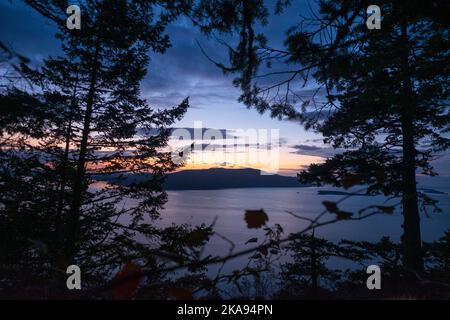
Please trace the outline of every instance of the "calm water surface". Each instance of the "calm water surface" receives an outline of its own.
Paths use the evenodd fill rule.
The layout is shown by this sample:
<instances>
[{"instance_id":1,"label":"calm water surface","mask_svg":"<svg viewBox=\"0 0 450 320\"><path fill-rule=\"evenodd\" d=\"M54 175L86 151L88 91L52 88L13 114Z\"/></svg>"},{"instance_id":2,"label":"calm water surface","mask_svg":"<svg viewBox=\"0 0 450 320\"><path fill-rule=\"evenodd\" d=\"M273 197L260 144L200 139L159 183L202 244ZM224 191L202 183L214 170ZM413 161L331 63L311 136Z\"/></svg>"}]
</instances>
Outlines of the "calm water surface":
<instances>
[{"instance_id":1,"label":"calm water surface","mask_svg":"<svg viewBox=\"0 0 450 320\"><path fill-rule=\"evenodd\" d=\"M244 219L245 209L264 209L269 217L268 225L280 224L284 229L286 235L293 232L297 232L306 226L308 222L300 220L285 212L289 211L310 218L316 217L324 208L322 201L338 201L343 195L319 195L317 190L334 190L330 188L311 188L270 188L234 189L195 191L169 191L169 201L161 214L162 219L157 223L161 226L168 226L174 223L178 224L185 223L196 225L204 223L209 225L216 219L215 230L222 235L232 240L236 246L235 251L248 248L251 244L244 244L248 239L256 237L261 240L264 234L263 230L247 229ZM398 211L391 215L374 216L360 221L343 221L335 224L322 227L316 230L316 236L325 238L332 241L338 241L342 239L377 241L383 236L388 236L395 241L400 241L402 217ZM431 196L439 200L442 213L431 213L427 216L423 214L421 218L423 241L432 241L442 236L444 232L450 228L450 196L446 194L432 194ZM353 196L338 206L345 211L355 212L369 205L385 205L386 198L379 196L375 197ZM224 255L229 252L230 245L220 237L214 236L206 247L205 254ZM247 261L245 257L228 263L225 270L239 269ZM400 201L396 199L391 203ZM332 219L331 214L327 216Z\"/></svg>"}]
</instances>

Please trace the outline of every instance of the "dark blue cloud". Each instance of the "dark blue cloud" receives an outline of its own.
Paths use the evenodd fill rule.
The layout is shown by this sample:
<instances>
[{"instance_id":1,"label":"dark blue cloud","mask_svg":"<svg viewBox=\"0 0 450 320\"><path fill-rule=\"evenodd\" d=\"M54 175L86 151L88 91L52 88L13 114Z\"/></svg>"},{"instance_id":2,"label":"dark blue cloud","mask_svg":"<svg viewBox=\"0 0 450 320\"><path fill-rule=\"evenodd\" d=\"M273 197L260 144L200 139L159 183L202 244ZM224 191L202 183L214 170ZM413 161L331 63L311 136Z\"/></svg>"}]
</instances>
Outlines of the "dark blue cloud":
<instances>
[{"instance_id":1,"label":"dark blue cloud","mask_svg":"<svg viewBox=\"0 0 450 320\"><path fill-rule=\"evenodd\" d=\"M54 23L45 19L39 14L19 1L10 2L4 1L0 3L0 39L16 52L25 56L30 59L32 64L37 65L45 58L50 55L54 55L60 53L60 49L58 41L54 37L56 30Z\"/></svg>"},{"instance_id":2,"label":"dark blue cloud","mask_svg":"<svg viewBox=\"0 0 450 320\"><path fill-rule=\"evenodd\" d=\"M301 155L316 156L326 158L334 156L335 154L339 153L339 151L330 147L315 146L313 145L297 144L299 145L294 145L289 148L293 149L292 153Z\"/></svg>"},{"instance_id":3,"label":"dark blue cloud","mask_svg":"<svg viewBox=\"0 0 450 320\"><path fill-rule=\"evenodd\" d=\"M206 108L213 104L225 104L235 102L240 92L230 84L233 76L224 76L223 72L203 55L198 45L200 43L205 52L214 59L226 64L228 57L227 49L215 39L206 37L185 18L180 18L168 28L167 32L170 37L172 46L163 54L150 53L151 59L149 67L149 72L142 84L142 91L145 98L159 107L165 107L176 104L187 96L191 96L191 103L192 107ZM0 38L18 52L26 55L37 66L45 57L59 53L59 44L55 37L56 27L53 22L47 20L20 1L9 2L5 1L0 4ZM286 30L300 13L301 6L294 2L293 6L281 16L270 16L268 26L258 28L258 31L264 32L274 46L281 46ZM236 44L236 39L228 35L217 35L229 43ZM275 7L275 0L269 0L267 4L272 13Z\"/></svg>"}]
</instances>

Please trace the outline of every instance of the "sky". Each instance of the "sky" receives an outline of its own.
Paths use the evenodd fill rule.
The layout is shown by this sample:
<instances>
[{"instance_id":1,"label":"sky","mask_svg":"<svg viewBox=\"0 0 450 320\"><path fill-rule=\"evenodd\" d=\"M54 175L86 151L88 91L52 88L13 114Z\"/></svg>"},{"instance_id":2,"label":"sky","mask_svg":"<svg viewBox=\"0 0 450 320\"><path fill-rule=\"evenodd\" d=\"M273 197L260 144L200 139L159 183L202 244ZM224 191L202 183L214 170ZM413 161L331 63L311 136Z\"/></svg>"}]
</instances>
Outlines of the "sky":
<instances>
[{"instance_id":1,"label":"sky","mask_svg":"<svg viewBox=\"0 0 450 320\"><path fill-rule=\"evenodd\" d=\"M167 29L172 45L164 54L150 53L151 61L148 68L149 72L142 83L142 95L152 107L164 108L179 104L186 97L190 97L190 107L184 118L174 126L178 128L191 128L200 126L204 128L226 129L232 138L240 129L258 133L258 139L264 139L265 133L274 129L278 130L279 142L261 143L272 148L264 148L253 143L226 138L214 141L216 145L226 145L228 149L218 148L202 149L201 155L195 150L185 169L223 166L232 168L239 167L253 167L272 172L275 165L279 174L294 175L302 168L311 163L318 162L335 153L331 148L323 145L321 136L309 131L305 131L299 123L272 119L267 115L262 115L238 102L240 91L232 85L233 76L226 75L203 55L198 45L200 43L205 52L216 61L227 62L227 49L216 40L205 37L186 19L180 18ZM2 1L0 5L0 38L19 53L25 53L32 63L37 65L44 58L58 53L59 42L54 38L54 25L18 1ZM270 45L281 47L286 30L294 24L301 12L306 12L305 1L295 1L290 9L278 16L270 15L268 25L259 28L266 34ZM442 173L450 175L447 158L440 160L439 167ZM268 166L267 156L273 157L276 151L278 157ZM269 9L274 10L274 1L269 1ZM204 139L199 145L207 144L211 139ZM175 140L173 146L181 146ZM256 154L257 162L253 161ZM231 37L227 41L234 41Z\"/></svg>"}]
</instances>

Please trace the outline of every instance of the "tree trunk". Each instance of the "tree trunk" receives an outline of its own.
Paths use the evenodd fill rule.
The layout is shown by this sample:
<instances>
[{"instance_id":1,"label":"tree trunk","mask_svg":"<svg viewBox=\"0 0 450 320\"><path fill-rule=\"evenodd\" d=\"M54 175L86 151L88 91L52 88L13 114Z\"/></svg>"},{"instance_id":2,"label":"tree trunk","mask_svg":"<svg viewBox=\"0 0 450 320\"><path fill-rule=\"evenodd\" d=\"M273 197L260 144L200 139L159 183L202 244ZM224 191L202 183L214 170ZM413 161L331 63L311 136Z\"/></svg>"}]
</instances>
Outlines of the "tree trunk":
<instances>
[{"instance_id":1,"label":"tree trunk","mask_svg":"<svg viewBox=\"0 0 450 320\"><path fill-rule=\"evenodd\" d=\"M65 139L65 146L64 153L61 166L61 179L59 187L58 203L57 208L57 212L56 216L55 227L56 238L59 244L64 240L63 230L62 225L63 227L63 210L65 199L65 191L67 184L67 173L69 161L70 143L71 142L73 119L76 103L76 88L74 88L73 96L72 97L70 107L69 116L66 134ZM57 255L59 256L61 252Z\"/></svg>"},{"instance_id":2,"label":"tree trunk","mask_svg":"<svg viewBox=\"0 0 450 320\"><path fill-rule=\"evenodd\" d=\"M58 189L59 190L58 199L57 210L55 220L55 238L58 244L64 243L64 227L63 210L65 199L65 191L67 183L67 169L69 160L70 142L72 130L72 122L73 102L72 100L71 108L71 112L68 126L65 139L65 148L61 166L61 180ZM65 252L64 253L65 246L59 246L54 255L54 263L58 269L59 268L64 269L63 260Z\"/></svg>"},{"instance_id":3,"label":"tree trunk","mask_svg":"<svg viewBox=\"0 0 450 320\"><path fill-rule=\"evenodd\" d=\"M401 121L403 144L402 143L403 153L403 185L402 189L403 193L402 199L404 220L403 225L404 232L402 237L403 253L403 264L406 272L413 271L419 274L423 273L423 262L419 212L416 182L416 156L414 132L414 122L415 108L414 93L412 85L409 64L409 51L407 22L403 21L401 27L401 35L403 42L403 50L401 71L403 76L403 102L401 114Z\"/></svg>"},{"instance_id":4,"label":"tree trunk","mask_svg":"<svg viewBox=\"0 0 450 320\"><path fill-rule=\"evenodd\" d=\"M412 121L406 117L402 120L403 142L403 197L402 201L403 207L403 215L404 219L403 226L404 231L402 240L404 253L403 262L405 268L412 270L420 274L423 272L423 261L421 243L420 221L418 205L418 199L416 186L415 167L415 149L412 131Z\"/></svg>"},{"instance_id":5,"label":"tree trunk","mask_svg":"<svg viewBox=\"0 0 450 320\"><path fill-rule=\"evenodd\" d=\"M97 39L95 51L93 59L91 76L89 90L87 95L86 108L83 123L82 137L81 141L76 173L73 188L73 199L69 216L68 231L68 235L66 249L67 258L68 262L73 262L77 247L79 228L80 214L84 190L84 183L86 168L86 157L92 117L95 92L98 74L98 65L100 45L99 39Z\"/></svg>"}]
</instances>

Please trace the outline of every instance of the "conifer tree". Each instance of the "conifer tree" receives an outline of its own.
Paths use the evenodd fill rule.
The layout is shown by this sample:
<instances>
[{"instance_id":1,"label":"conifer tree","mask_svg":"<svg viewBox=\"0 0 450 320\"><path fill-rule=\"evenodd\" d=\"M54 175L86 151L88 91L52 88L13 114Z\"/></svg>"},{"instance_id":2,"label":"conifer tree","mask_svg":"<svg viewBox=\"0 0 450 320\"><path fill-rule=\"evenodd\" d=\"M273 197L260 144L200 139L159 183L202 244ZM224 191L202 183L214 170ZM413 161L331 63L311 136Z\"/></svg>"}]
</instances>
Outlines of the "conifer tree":
<instances>
[{"instance_id":1,"label":"conifer tree","mask_svg":"<svg viewBox=\"0 0 450 320\"><path fill-rule=\"evenodd\" d=\"M368 186L367 193L400 197L403 216L403 261L405 270L420 274L423 270L419 209L421 205L435 205L436 201L417 190L416 174L435 175L431 161L447 150L450 144L448 137L450 115L448 106L449 66L448 44L449 29L446 14L449 10L448 1L431 1L378 1L381 11L381 29L369 29L366 25L370 1L319 1L316 7L309 7L314 13L298 12L303 18L287 32L284 48L271 48L264 34L256 34L257 25L265 22L265 4L257 1L236 1L235 9L227 13L226 25L215 26L228 1L213 1L219 8L203 19L201 14L196 15L210 30L231 34L240 29L238 46L227 45L230 55L229 65L215 63L225 71L239 74L234 83L242 89L241 101L262 113L269 112L273 117L297 121L323 135L324 142L348 151L330 158L322 164L313 165L299 175L302 181L348 188L359 184ZM277 13L291 5L293 1L277 1ZM259 9L246 11L242 3L257 5Z\"/></svg>"},{"instance_id":2,"label":"conifer tree","mask_svg":"<svg viewBox=\"0 0 450 320\"><path fill-rule=\"evenodd\" d=\"M32 89L23 91L10 87L1 94L1 147L2 167L0 172L2 189L0 213L1 241L5 248L1 267L16 266L2 280L9 284L20 272L29 274L29 279L15 279L24 282L48 284L48 279L53 279L64 287L65 269L72 264L78 265L83 271L87 285L98 285L112 276L111 271L132 260L152 259L154 251L164 244L165 234L150 223L159 217L159 211L167 200L163 185L165 174L177 168L167 147L170 134L169 126L182 117L189 106L188 100L181 101L179 106L163 109L152 108L141 96L140 84L147 71L150 52L163 53L171 44L163 31L174 15L170 12L160 12L152 1L107 0L86 2L80 5L82 14L82 29L67 30L65 22L67 1L26 2L57 24L63 55L47 58L39 69L23 65L22 70ZM130 185L120 184L120 180L130 173L147 175L150 179ZM114 177L112 185L104 186L96 180L103 175ZM189 228L182 226L183 231L189 233ZM202 245L197 243L190 247Z\"/></svg>"}]
</instances>

